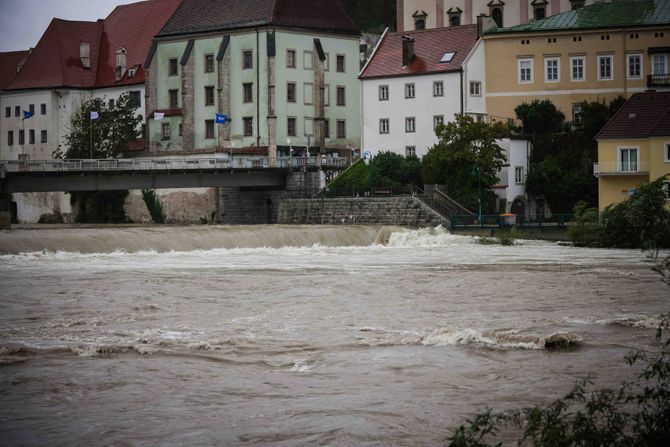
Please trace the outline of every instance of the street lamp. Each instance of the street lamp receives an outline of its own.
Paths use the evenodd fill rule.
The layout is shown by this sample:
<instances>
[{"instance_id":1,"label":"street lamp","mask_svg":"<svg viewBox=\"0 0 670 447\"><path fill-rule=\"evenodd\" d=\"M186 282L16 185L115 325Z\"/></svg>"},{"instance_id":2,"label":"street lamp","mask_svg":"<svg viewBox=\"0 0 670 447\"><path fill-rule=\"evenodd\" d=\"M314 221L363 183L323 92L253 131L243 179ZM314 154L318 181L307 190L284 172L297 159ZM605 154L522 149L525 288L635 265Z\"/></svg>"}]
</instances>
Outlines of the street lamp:
<instances>
[{"instance_id":1,"label":"street lamp","mask_svg":"<svg viewBox=\"0 0 670 447\"><path fill-rule=\"evenodd\" d=\"M481 227L482 223L482 216L481 195L481 170L479 166L475 166L474 170L477 174L478 186L478 219Z\"/></svg>"}]
</instances>

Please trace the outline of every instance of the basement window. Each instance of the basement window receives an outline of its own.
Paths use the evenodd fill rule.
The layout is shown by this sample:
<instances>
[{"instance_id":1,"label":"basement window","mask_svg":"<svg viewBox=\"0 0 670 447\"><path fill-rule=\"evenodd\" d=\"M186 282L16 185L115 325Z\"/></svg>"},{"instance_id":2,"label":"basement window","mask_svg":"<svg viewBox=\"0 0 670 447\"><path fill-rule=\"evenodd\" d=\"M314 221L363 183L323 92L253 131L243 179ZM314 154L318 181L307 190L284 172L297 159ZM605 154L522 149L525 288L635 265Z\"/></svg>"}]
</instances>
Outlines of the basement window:
<instances>
[{"instance_id":1,"label":"basement window","mask_svg":"<svg viewBox=\"0 0 670 447\"><path fill-rule=\"evenodd\" d=\"M453 58L456 53L454 52L446 52L442 57L440 60L440 63L446 63L451 62Z\"/></svg>"}]
</instances>

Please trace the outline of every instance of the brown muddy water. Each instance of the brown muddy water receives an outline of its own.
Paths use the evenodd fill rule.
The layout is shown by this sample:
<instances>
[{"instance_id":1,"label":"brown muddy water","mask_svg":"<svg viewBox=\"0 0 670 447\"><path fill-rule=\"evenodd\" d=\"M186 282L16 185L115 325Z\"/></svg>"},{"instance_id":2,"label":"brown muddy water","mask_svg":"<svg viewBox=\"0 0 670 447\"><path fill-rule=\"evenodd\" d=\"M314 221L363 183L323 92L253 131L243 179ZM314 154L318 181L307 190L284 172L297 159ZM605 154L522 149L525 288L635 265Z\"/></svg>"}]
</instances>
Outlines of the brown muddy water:
<instances>
[{"instance_id":1,"label":"brown muddy water","mask_svg":"<svg viewBox=\"0 0 670 447\"><path fill-rule=\"evenodd\" d=\"M668 290L640 251L572 248L539 241L522 241L511 247L479 244L476 238L450 235L441 228L409 231L397 228L302 226L216 227L169 227L22 229L0 233L0 445L441 445L453 428L476 410L487 406L502 410L544 401L566 394L576 380L590 374L596 385L611 385L636 378L636 370L625 365L624 357L631 349L651 346L659 313L668 309ZM547 340L570 343L568 348L552 349Z\"/></svg>"}]
</instances>

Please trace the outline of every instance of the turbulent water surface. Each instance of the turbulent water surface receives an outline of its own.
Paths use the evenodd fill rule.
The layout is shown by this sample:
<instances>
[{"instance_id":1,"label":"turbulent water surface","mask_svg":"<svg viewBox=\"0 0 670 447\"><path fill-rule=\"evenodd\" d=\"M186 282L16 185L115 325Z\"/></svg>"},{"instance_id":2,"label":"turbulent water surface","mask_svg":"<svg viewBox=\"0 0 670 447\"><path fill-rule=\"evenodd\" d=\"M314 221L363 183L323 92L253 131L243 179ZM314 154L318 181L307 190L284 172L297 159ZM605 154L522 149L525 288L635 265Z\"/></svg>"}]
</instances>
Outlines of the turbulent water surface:
<instances>
[{"instance_id":1,"label":"turbulent water surface","mask_svg":"<svg viewBox=\"0 0 670 447\"><path fill-rule=\"evenodd\" d=\"M611 385L637 375L622 359L630 350L651 345L658 314L668 308L668 291L640 251L581 249L525 240L512 247L478 244L475 238L451 235L440 229L409 231L396 228L268 226L262 227L86 228L0 232L0 444L5 445L431 445L443 443L453 427L478 408L505 409L544 401L566 393L577 378L591 374L596 385Z\"/></svg>"}]
</instances>

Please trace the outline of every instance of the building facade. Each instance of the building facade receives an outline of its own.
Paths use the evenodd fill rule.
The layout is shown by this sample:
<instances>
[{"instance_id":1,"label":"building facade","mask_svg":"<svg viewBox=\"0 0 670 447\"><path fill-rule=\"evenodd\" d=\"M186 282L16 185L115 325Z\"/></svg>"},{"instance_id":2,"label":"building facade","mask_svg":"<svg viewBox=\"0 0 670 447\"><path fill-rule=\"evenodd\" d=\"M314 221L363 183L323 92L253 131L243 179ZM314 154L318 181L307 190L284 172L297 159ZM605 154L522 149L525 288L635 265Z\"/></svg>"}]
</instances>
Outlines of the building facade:
<instances>
[{"instance_id":1,"label":"building facade","mask_svg":"<svg viewBox=\"0 0 670 447\"><path fill-rule=\"evenodd\" d=\"M599 200L598 206L601 210L628 197L640 184L655 180L670 173L670 92L646 92L633 95L618 111L596 137L598 144L598 162L594 168L595 174L598 178Z\"/></svg>"},{"instance_id":2,"label":"building facade","mask_svg":"<svg viewBox=\"0 0 670 447\"><path fill-rule=\"evenodd\" d=\"M619 96L627 97L647 89L666 89L670 87L668 56L670 52L670 7L663 0L625 1L595 4L516 27L489 30L483 36L486 48L487 111L493 120L515 119L514 108L523 102L548 99L562 111L568 120L579 121L581 112L579 103L586 101L608 102Z\"/></svg>"},{"instance_id":3,"label":"building facade","mask_svg":"<svg viewBox=\"0 0 670 447\"><path fill-rule=\"evenodd\" d=\"M146 112L148 123L149 150L153 153L180 153L217 152L225 156L241 153L268 156L271 160L307 149L313 153L346 155L360 146L360 96L357 78L359 63L359 32L337 0L320 0L315 2L258 0L250 3L254 8L233 8L235 1L219 1L211 15L205 18L198 12L213 6L209 0L184 0L182 6L159 33L145 64L147 72ZM216 123L216 113L227 116L225 123Z\"/></svg>"},{"instance_id":4,"label":"building facade","mask_svg":"<svg viewBox=\"0 0 670 447\"><path fill-rule=\"evenodd\" d=\"M396 9L397 19L396 28L398 32L454 26L476 24L478 16L484 16L492 18L498 27L509 27L527 23L533 20L538 20L567 11L580 8L586 5L594 3L598 0L432 0L396 0Z\"/></svg>"},{"instance_id":5,"label":"building facade","mask_svg":"<svg viewBox=\"0 0 670 447\"><path fill-rule=\"evenodd\" d=\"M362 95L362 148L374 154L383 151L391 151L402 155L422 157L437 141L434 127L452 120L455 114L466 113L480 120L485 119L485 101L486 83L483 77L484 47L478 40L476 25L401 33L386 33L377 48L360 75Z\"/></svg>"}]
</instances>

